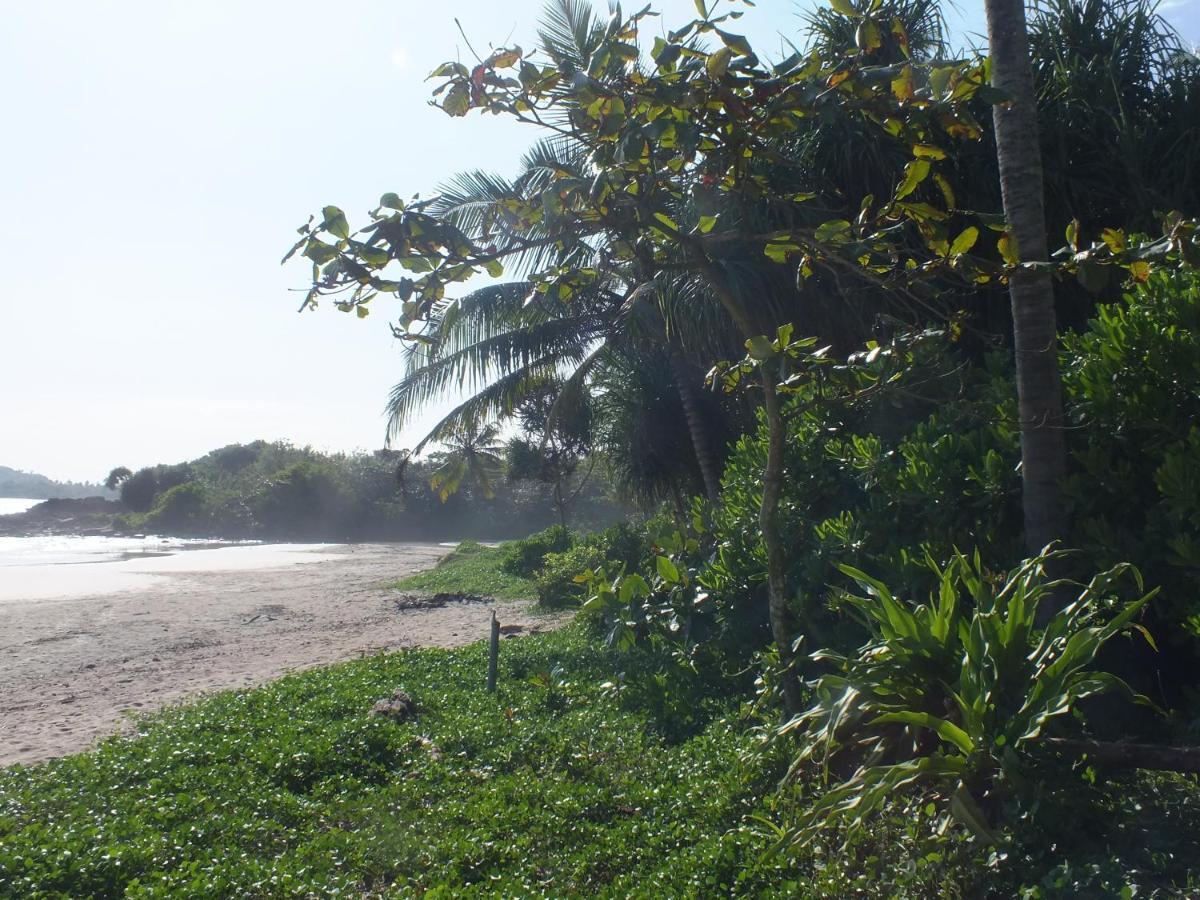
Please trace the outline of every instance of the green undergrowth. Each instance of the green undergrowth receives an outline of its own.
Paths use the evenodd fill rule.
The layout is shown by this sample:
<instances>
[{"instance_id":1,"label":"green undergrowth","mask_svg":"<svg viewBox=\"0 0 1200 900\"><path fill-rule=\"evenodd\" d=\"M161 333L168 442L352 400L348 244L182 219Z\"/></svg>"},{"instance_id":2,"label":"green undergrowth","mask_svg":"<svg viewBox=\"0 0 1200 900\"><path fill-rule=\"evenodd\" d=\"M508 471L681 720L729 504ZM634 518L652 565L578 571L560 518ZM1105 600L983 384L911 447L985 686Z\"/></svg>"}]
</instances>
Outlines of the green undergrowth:
<instances>
[{"instance_id":1,"label":"green undergrowth","mask_svg":"<svg viewBox=\"0 0 1200 900\"><path fill-rule=\"evenodd\" d=\"M392 586L398 589L473 594L510 600L535 598L536 591L532 580L503 571L501 567L507 553L505 547L491 547L471 541L463 541L432 568L397 581Z\"/></svg>"},{"instance_id":2,"label":"green undergrowth","mask_svg":"<svg viewBox=\"0 0 1200 900\"><path fill-rule=\"evenodd\" d=\"M820 785L800 782L779 793L780 747L768 751L736 713L737 698L699 691L687 728L673 727L610 681L616 658L578 626L503 643L498 694L484 692L485 645L451 650L418 650L382 655L289 676L255 690L220 693L144 720L136 737L111 739L92 752L29 767L0 769L0 897L654 897L944 897L1189 896L1195 832L1200 826L1200 792L1194 779L1151 775L1106 782L1089 770L1060 776L1077 781L1064 801L1003 848L984 848L956 830L939 835L934 814L919 800L897 796L852 841L833 829L804 846L771 853L776 828L786 829ZM402 686L420 706L416 719L399 723L368 715L373 702ZM621 663L634 678L646 678L626 656Z\"/></svg>"},{"instance_id":3,"label":"green undergrowth","mask_svg":"<svg viewBox=\"0 0 1200 900\"><path fill-rule=\"evenodd\" d=\"M144 722L139 737L111 739L92 752L31 767L0 770L0 897L212 897L392 895L619 896L700 896L727 892L765 840L746 820L777 774L740 760L751 739L713 703L701 731L668 740L649 714L630 709L600 685L611 672L610 651L596 647L577 626L549 635L504 642L499 689L495 696L485 693L486 649L482 644L453 651L423 650L381 655L286 677L259 689L216 694L192 705L169 709ZM410 692L421 708L415 721L397 723L369 715L373 702L401 686Z\"/></svg>"}]
</instances>

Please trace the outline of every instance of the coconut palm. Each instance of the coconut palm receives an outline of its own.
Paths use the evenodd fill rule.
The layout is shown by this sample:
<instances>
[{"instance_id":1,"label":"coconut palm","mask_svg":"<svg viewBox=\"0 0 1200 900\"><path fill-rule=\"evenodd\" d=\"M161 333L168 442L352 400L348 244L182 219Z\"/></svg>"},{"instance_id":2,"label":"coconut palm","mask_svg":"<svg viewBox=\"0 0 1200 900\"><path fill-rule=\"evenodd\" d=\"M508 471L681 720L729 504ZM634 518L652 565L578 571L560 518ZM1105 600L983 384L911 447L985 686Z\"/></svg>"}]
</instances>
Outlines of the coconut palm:
<instances>
[{"instance_id":1,"label":"coconut palm","mask_svg":"<svg viewBox=\"0 0 1200 900\"><path fill-rule=\"evenodd\" d=\"M430 486L444 502L467 482L471 482L478 488L485 499L492 499L495 495L494 484L503 472L502 447L498 440L498 426L467 422L441 440L446 449L440 455L437 466L430 479Z\"/></svg>"}]
</instances>

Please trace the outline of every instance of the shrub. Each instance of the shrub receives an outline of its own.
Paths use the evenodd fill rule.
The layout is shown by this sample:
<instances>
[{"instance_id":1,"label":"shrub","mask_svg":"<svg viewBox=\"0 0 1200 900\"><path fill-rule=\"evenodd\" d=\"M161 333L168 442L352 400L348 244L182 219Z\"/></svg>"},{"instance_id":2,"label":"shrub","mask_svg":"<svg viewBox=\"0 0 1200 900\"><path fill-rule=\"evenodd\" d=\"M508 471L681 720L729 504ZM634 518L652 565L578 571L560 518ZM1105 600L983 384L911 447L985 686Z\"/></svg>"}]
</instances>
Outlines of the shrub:
<instances>
[{"instance_id":1,"label":"shrub","mask_svg":"<svg viewBox=\"0 0 1200 900\"><path fill-rule=\"evenodd\" d=\"M213 518L208 489L198 482L191 481L171 487L157 496L153 508L141 519L141 527L148 530L185 535L206 534L211 527Z\"/></svg>"},{"instance_id":2,"label":"shrub","mask_svg":"<svg viewBox=\"0 0 1200 900\"><path fill-rule=\"evenodd\" d=\"M568 529L560 525L554 525L523 539L514 541L507 545L507 554L501 565L502 571L508 574L525 578L531 577L543 566L546 555L550 553L561 553L570 549L575 544L575 535Z\"/></svg>"},{"instance_id":3,"label":"shrub","mask_svg":"<svg viewBox=\"0 0 1200 900\"><path fill-rule=\"evenodd\" d=\"M337 469L330 464L309 460L302 460L291 464L273 474L251 499L250 504L256 520L268 534L302 538L325 536L336 533L343 526L348 506L344 485Z\"/></svg>"},{"instance_id":4,"label":"shrub","mask_svg":"<svg viewBox=\"0 0 1200 900\"><path fill-rule=\"evenodd\" d=\"M1162 272L1156 274L1118 303L1100 306L1084 332L1064 337L1064 383L1075 428L1067 433L1074 463L1065 490L1072 503L1076 532L1072 540L1100 564L1109 565L1117 559L1131 559L1163 585L1166 599L1155 611L1171 644L1200 636L1200 459L1200 337L1200 275ZM1190 654L1180 667L1194 669L1196 658Z\"/></svg>"},{"instance_id":5,"label":"shrub","mask_svg":"<svg viewBox=\"0 0 1200 900\"><path fill-rule=\"evenodd\" d=\"M1029 783L1030 751L1051 721L1075 710L1081 699L1115 689L1140 700L1120 678L1090 668L1104 644L1123 631L1139 627L1132 620L1156 591L1144 593L1140 573L1126 564L1096 575L1070 604L1054 614L1044 628L1037 627L1040 606L1066 586L1047 577L1044 567L1061 553L1029 559L998 583L980 564L959 554L943 570L929 562L939 584L927 603L912 604L894 596L885 584L851 567L842 568L868 595L842 594L842 602L865 624L871 638L852 656L818 650L810 662L833 669L812 682L813 705L782 728L800 736L794 774L805 768L849 773L821 794L791 838L802 842L833 822L846 822L855 829L897 792L920 784L945 806L946 813L989 843L997 840L992 830L1005 802L1035 799L1046 786ZM1119 603L1119 581L1129 573L1141 597L1131 602Z\"/></svg>"},{"instance_id":6,"label":"shrub","mask_svg":"<svg viewBox=\"0 0 1200 900\"><path fill-rule=\"evenodd\" d=\"M539 603L549 607L560 607L580 602L583 592L581 583L575 579L582 574L603 565L606 561L603 551L593 543L588 542L579 544L563 552L553 552L546 554L542 567L536 572L534 580Z\"/></svg>"}]
</instances>

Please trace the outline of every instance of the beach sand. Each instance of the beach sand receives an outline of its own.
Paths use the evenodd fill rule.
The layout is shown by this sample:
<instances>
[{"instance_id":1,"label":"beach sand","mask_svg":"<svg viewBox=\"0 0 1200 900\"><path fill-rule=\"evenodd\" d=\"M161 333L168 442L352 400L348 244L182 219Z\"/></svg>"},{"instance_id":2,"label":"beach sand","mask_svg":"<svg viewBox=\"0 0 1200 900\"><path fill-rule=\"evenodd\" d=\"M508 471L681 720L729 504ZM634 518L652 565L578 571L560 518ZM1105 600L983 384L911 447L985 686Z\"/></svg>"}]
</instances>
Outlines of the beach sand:
<instances>
[{"instance_id":1,"label":"beach sand","mask_svg":"<svg viewBox=\"0 0 1200 900\"><path fill-rule=\"evenodd\" d=\"M31 599L21 599L10 581L0 611L0 765L36 762L89 748L95 741L127 727L131 716L208 691L253 686L288 672L386 650L418 646L451 647L486 638L493 607L505 625L546 627L524 603L449 603L440 607L398 609L398 593L381 585L432 565L450 548L431 544L362 544L303 548L243 547L192 551L162 558L70 566L50 596L30 583Z\"/></svg>"}]
</instances>

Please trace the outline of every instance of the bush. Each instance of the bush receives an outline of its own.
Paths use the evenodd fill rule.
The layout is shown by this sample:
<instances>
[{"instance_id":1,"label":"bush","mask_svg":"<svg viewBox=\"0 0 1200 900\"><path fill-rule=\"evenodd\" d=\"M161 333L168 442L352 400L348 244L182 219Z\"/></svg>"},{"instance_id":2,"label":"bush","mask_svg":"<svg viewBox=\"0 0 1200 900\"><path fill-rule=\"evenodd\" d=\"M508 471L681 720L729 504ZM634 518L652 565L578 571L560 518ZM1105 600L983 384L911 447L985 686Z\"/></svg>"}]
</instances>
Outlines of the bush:
<instances>
[{"instance_id":1,"label":"bush","mask_svg":"<svg viewBox=\"0 0 1200 900\"><path fill-rule=\"evenodd\" d=\"M861 397L833 398L804 394L789 401L784 483L778 516L788 561L787 582L793 594L793 618L805 631L811 646L846 646L860 635L848 621L827 609L832 586L849 584L837 566L847 564L873 571L886 571L902 593L920 596L932 586L932 572L923 564L927 554L946 559L960 547L979 546L986 564L999 570L1021 556L1019 454L1015 401L1010 377L999 358L974 367L966 363L948 340L928 335L915 345L912 361L888 387L861 391ZM765 594L766 562L758 519L767 442L765 422L735 445L724 474L721 503L710 512L714 561L699 572L700 582L718 599L720 641L745 656L768 643Z\"/></svg>"},{"instance_id":2,"label":"bush","mask_svg":"<svg viewBox=\"0 0 1200 900\"><path fill-rule=\"evenodd\" d=\"M542 567L536 572L534 580L539 603L549 607L560 607L577 603L582 599L582 585L574 579L582 574L603 565L606 561L604 552L593 543L588 542L577 545L566 551L546 554Z\"/></svg>"},{"instance_id":3,"label":"bush","mask_svg":"<svg viewBox=\"0 0 1200 900\"><path fill-rule=\"evenodd\" d=\"M344 485L337 468L327 463L302 459L278 471L251 497L250 506L258 523L269 535L299 538L327 537L343 528L349 504Z\"/></svg>"},{"instance_id":4,"label":"bush","mask_svg":"<svg viewBox=\"0 0 1200 900\"><path fill-rule=\"evenodd\" d=\"M1101 305L1083 333L1064 337L1064 382L1074 427L1068 434L1073 469L1066 486L1077 531L1073 541L1100 564L1110 565L1118 559L1131 559L1164 587L1164 601L1154 611L1176 643L1200 637L1200 474L1200 368L1200 275L1159 272L1117 304ZM1180 668L1194 668L1197 658L1186 653Z\"/></svg>"},{"instance_id":5,"label":"bush","mask_svg":"<svg viewBox=\"0 0 1200 900\"><path fill-rule=\"evenodd\" d=\"M955 819L989 844L999 841L993 830L1007 805L1023 811L1052 787L1030 779L1030 754L1049 722L1074 711L1082 698L1110 691L1134 694L1118 677L1090 669L1102 645L1121 632L1141 627L1130 623L1156 591L1145 593L1138 570L1125 565L1097 574L1073 601L1038 628L1040 604L1056 602L1051 593L1064 589L1044 573L1054 555L1029 559L1002 580L982 568L978 560L956 555L943 570L929 563L939 585L926 604L895 598L887 586L857 570L843 567L868 596L843 595L843 601L867 626L871 639L852 656L819 650L810 657L813 664L834 669L812 682L813 705L781 730L799 734L799 752L793 769L851 772L823 792L792 837L805 841L831 824L846 822L856 829L897 793L919 787L943 804L946 824ZM1122 604L1119 583L1129 573L1140 597Z\"/></svg>"},{"instance_id":6,"label":"bush","mask_svg":"<svg viewBox=\"0 0 1200 900\"><path fill-rule=\"evenodd\" d=\"M543 566L546 555L550 553L561 553L570 549L575 543L575 535L568 529L560 525L554 525L523 539L514 541L507 545L507 555L500 566L506 574L529 579Z\"/></svg>"},{"instance_id":7,"label":"bush","mask_svg":"<svg viewBox=\"0 0 1200 900\"><path fill-rule=\"evenodd\" d=\"M141 526L143 530L182 535L205 535L211 527L213 518L209 493L203 485L193 480L169 488L158 496L151 511L141 518Z\"/></svg>"}]
</instances>

